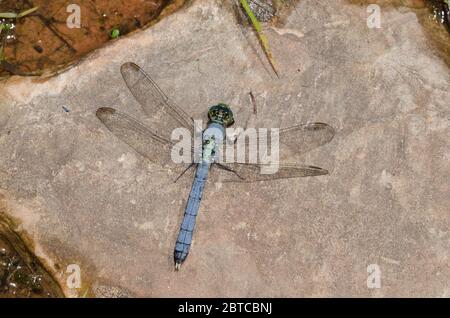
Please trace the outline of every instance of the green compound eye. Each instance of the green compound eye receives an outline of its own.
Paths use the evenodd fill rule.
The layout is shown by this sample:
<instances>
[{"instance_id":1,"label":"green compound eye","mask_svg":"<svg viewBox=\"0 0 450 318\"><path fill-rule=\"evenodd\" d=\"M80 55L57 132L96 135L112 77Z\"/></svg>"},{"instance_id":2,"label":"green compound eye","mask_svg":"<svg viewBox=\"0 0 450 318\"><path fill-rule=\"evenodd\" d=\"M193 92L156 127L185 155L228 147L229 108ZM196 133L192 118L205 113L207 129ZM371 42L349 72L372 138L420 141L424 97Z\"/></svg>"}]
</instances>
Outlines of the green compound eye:
<instances>
[{"instance_id":1,"label":"green compound eye","mask_svg":"<svg viewBox=\"0 0 450 318\"><path fill-rule=\"evenodd\" d=\"M234 123L234 119L233 114L229 106L225 104L222 103L211 107L208 113L209 121L217 123L223 125L224 127L228 127L232 125Z\"/></svg>"}]
</instances>

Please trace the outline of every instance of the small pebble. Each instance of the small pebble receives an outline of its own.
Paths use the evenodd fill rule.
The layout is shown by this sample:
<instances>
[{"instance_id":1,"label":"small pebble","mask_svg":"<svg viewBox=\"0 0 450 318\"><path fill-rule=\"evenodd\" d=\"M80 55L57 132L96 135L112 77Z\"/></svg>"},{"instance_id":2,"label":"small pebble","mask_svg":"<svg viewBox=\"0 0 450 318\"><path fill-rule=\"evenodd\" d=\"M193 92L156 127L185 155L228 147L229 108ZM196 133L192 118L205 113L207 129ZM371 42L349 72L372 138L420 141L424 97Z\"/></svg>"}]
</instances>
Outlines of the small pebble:
<instances>
[{"instance_id":1,"label":"small pebble","mask_svg":"<svg viewBox=\"0 0 450 318\"><path fill-rule=\"evenodd\" d=\"M42 53L44 50L41 46L36 44L36 45L33 46L34 50L38 52L38 53Z\"/></svg>"}]
</instances>

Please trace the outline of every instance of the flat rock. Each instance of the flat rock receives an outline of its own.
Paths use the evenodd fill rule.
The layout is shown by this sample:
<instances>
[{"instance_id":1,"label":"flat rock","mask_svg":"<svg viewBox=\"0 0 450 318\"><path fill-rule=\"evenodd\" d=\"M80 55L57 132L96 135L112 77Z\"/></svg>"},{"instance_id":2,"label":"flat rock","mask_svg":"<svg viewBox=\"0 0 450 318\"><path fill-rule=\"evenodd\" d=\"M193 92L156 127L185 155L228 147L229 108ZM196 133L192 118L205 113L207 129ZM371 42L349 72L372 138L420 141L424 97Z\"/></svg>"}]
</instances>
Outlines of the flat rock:
<instances>
[{"instance_id":1,"label":"flat rock","mask_svg":"<svg viewBox=\"0 0 450 318\"><path fill-rule=\"evenodd\" d=\"M449 253L450 249L449 128L450 73L446 65L430 48L416 15L407 9L382 8L382 29L368 29L366 7L350 5L343 1L301 1L282 27L267 27L267 33L280 75L279 80L272 72L253 33L238 24L231 9L219 1L198 1L168 17L153 27L113 42L90 55L69 71L45 81L27 78L13 78L0 86L0 198L8 206L7 213L21 222L20 229L34 238L36 254L45 259L69 296L82 295L89 286L101 286L101 295L244 297L265 296L450 296ZM243 126L251 116L252 108L249 92L253 92L258 110L256 125L267 127L284 127L303 122L317 121L329 123L337 129L333 142L295 159L329 169L329 176L249 184L225 184L210 182L203 199L191 254L179 273L173 270L173 249L191 181L188 177L173 184L174 174L149 162L111 134L94 115L98 107L110 106L142 119L142 112L120 77L120 65L128 60L141 65L177 103L196 118L203 118L209 106L222 101L229 103L235 112L238 126ZM81 270L82 288L76 289L66 284L69 264L77 264ZM381 272L381 288L367 288L373 277L369 272L375 269Z\"/></svg>"}]
</instances>

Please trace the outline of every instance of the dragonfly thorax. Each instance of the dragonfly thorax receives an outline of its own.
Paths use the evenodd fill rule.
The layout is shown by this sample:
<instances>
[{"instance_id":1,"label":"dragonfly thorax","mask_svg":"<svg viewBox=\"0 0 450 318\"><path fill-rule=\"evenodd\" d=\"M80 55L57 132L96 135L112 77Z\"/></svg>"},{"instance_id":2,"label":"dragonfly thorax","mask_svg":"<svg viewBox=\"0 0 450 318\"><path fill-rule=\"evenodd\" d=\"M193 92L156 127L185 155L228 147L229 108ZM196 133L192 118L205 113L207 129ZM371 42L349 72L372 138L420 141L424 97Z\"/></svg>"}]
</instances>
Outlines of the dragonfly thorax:
<instances>
[{"instance_id":1,"label":"dragonfly thorax","mask_svg":"<svg viewBox=\"0 0 450 318\"><path fill-rule=\"evenodd\" d=\"M203 161L211 163L216 159L219 153L220 146L222 145L225 135L225 129L223 125L216 123L210 123L207 128L203 133L202 145L202 149Z\"/></svg>"}]
</instances>

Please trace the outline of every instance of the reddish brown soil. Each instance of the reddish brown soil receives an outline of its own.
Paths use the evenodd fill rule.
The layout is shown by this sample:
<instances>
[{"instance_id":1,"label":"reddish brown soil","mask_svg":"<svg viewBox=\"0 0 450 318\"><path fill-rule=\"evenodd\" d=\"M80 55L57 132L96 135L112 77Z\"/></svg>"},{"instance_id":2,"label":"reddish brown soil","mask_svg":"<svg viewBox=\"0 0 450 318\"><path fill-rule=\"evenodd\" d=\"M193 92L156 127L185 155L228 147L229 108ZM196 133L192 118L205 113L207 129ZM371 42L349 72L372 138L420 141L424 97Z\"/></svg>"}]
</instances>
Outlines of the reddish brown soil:
<instances>
[{"instance_id":1,"label":"reddish brown soil","mask_svg":"<svg viewBox=\"0 0 450 318\"><path fill-rule=\"evenodd\" d=\"M7 63L3 63L3 68L0 72L0 76L12 73L23 75L50 73L77 60L82 56L105 43L110 39L110 31L117 27L122 35L146 25L159 16L161 12L171 1L167 0L62 0L5 0L0 2L0 12L19 12L38 5L39 10L28 16L17 20L15 29L10 31L10 35L5 44L5 57ZM81 9L81 28L71 28L67 27L67 20L71 13L66 11L69 4L78 4Z\"/></svg>"}]
</instances>

